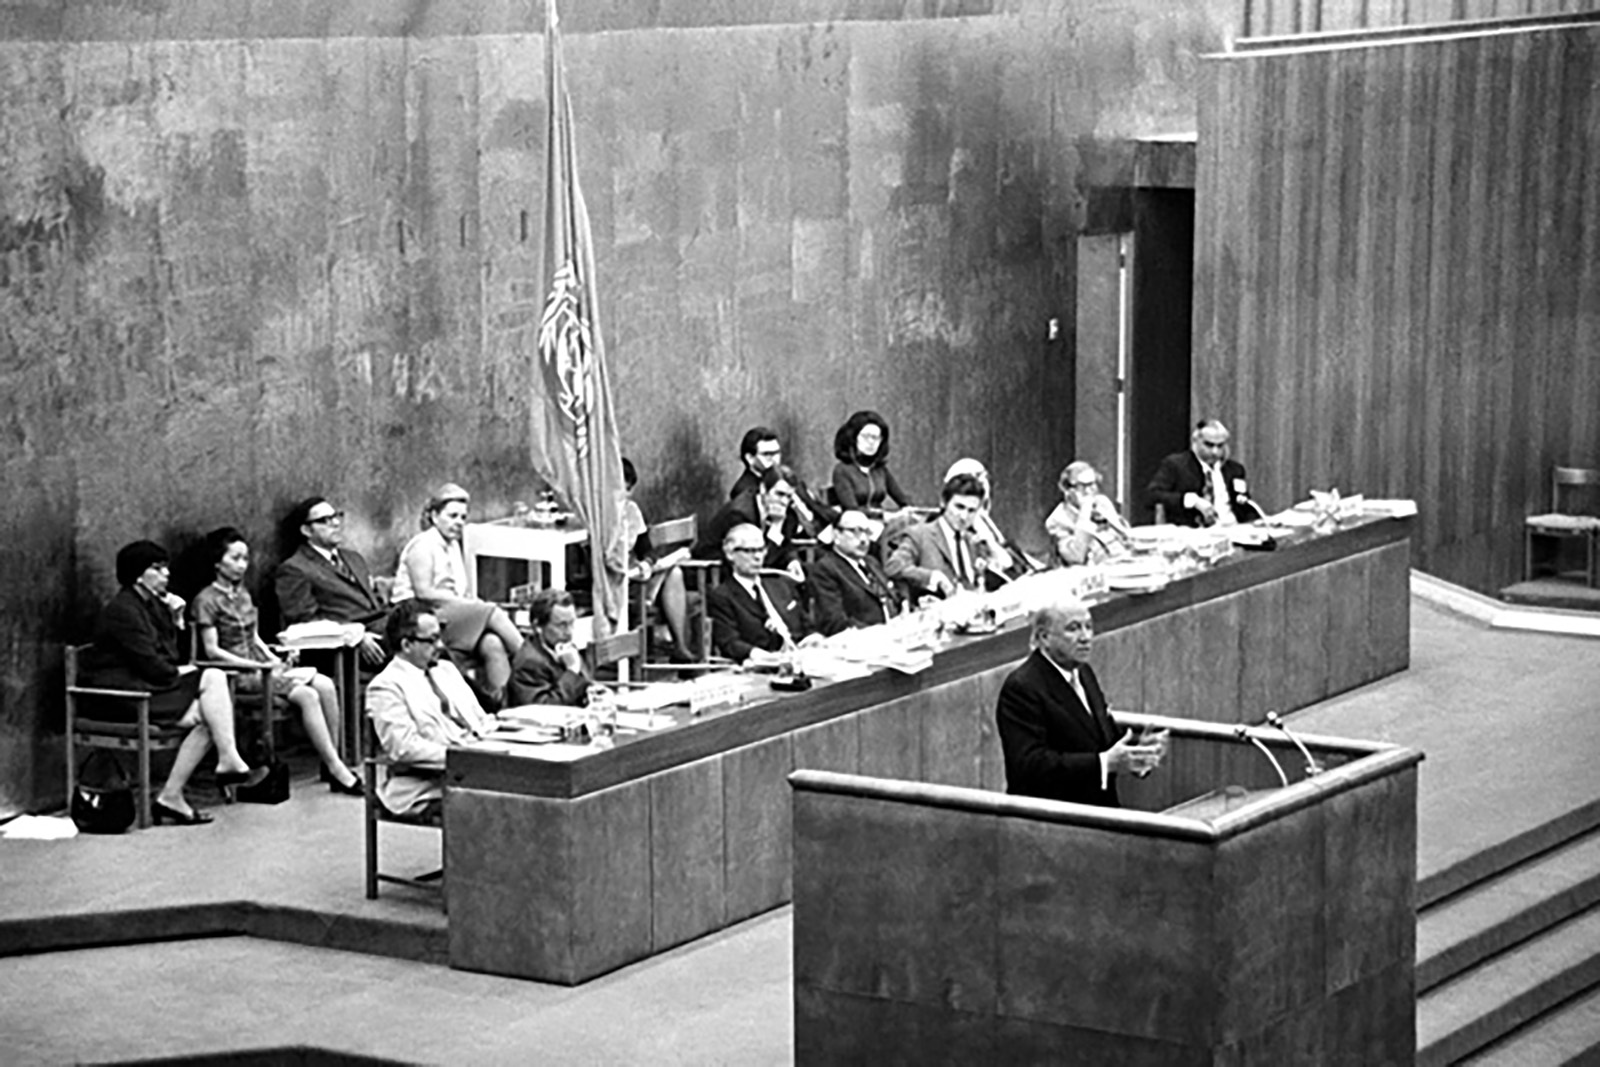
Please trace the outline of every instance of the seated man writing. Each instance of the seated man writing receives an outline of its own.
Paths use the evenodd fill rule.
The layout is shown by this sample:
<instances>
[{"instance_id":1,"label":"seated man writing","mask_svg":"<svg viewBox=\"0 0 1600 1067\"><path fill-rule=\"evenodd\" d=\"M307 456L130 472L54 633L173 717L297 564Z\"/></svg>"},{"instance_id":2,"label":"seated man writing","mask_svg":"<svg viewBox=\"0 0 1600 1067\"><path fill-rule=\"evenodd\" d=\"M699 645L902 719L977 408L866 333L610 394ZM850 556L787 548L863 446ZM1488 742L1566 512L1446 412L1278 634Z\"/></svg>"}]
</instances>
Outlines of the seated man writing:
<instances>
[{"instance_id":1,"label":"seated man writing","mask_svg":"<svg viewBox=\"0 0 1600 1067\"><path fill-rule=\"evenodd\" d=\"M972 526L982 506L983 490L981 482L971 474L959 474L946 481L942 491L943 506L939 516L932 521L907 528L892 544L885 566L888 577L905 584L916 594L949 597L959 590L983 590L983 573L989 564L986 546L974 542Z\"/></svg>"},{"instance_id":2,"label":"seated man writing","mask_svg":"<svg viewBox=\"0 0 1600 1067\"><path fill-rule=\"evenodd\" d=\"M767 549L761 531L751 524L739 524L728 530L723 547L734 575L707 595L707 604L712 623L712 643L718 653L739 662L775 663L808 635L805 612L795 583L783 574L763 572L762 561Z\"/></svg>"},{"instance_id":3,"label":"seated man writing","mask_svg":"<svg viewBox=\"0 0 1600 1067\"><path fill-rule=\"evenodd\" d=\"M529 608L533 637L525 642L513 661L509 692L511 706L535 704L582 706L586 703L591 683L585 672L580 652L571 642L577 615L572 596L564 590L542 590L534 596Z\"/></svg>"},{"instance_id":4,"label":"seated man writing","mask_svg":"<svg viewBox=\"0 0 1600 1067\"><path fill-rule=\"evenodd\" d=\"M489 735L497 721L482 709L463 676L450 660L440 658L442 626L430 603L413 598L395 605L386 623L385 639L395 658L370 681L365 701L383 754L402 766L388 767L377 794L387 810L396 815L426 816L438 812L442 803L444 761L447 748Z\"/></svg>"}]
</instances>

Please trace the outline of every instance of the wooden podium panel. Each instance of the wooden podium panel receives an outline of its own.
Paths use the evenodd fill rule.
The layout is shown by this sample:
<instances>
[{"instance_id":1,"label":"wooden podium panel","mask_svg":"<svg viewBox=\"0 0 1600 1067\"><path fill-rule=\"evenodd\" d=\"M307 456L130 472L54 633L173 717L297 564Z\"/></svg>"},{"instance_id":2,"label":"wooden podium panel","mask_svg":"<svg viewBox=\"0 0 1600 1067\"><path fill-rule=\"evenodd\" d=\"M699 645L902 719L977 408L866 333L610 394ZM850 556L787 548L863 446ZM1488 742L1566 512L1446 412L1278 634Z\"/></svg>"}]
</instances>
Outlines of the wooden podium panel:
<instances>
[{"instance_id":1,"label":"wooden podium panel","mask_svg":"<svg viewBox=\"0 0 1600 1067\"><path fill-rule=\"evenodd\" d=\"M965 789L805 771L794 775L796 1056L798 1062L1016 1062L1158 1064L1404 1063L1414 1057L1415 769L1420 753L1318 737L1312 751L1346 761L1310 780L1264 790L1238 809L1206 819L1006 797ZM1266 760L1226 731L1169 723L1176 755L1187 749L1221 749L1187 760L1230 774Z\"/></svg>"},{"instance_id":2,"label":"wooden podium panel","mask_svg":"<svg viewBox=\"0 0 1600 1067\"><path fill-rule=\"evenodd\" d=\"M1027 631L1020 621L997 635L951 641L918 676L882 672L785 696L764 691L740 708L709 714L568 763L547 763L497 752L462 749L449 753L446 809L447 893L454 967L561 982L579 982L788 902L791 894L791 811L786 778L793 770L812 769L1002 791L1005 783L993 712L1001 681L1027 653ZM1244 555L1145 597L1115 597L1093 607L1098 634L1093 661L1114 708L1231 722L1253 721L1403 668L1408 661L1409 521L1373 520L1270 553ZM1175 802L1172 790L1225 780L1256 787L1264 766L1249 766L1236 778L1219 779L1218 757L1175 756L1174 774L1135 784L1126 802L1152 811Z\"/></svg>"}]
</instances>

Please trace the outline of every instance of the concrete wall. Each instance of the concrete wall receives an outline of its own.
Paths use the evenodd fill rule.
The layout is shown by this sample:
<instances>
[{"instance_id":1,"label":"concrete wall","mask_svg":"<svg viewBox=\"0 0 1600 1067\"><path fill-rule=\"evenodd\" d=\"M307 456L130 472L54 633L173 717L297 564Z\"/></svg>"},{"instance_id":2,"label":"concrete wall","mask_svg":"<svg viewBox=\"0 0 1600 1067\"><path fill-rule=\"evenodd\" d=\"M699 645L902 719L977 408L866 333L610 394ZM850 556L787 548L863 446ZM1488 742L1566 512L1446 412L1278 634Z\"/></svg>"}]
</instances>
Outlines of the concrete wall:
<instances>
[{"instance_id":1,"label":"concrete wall","mask_svg":"<svg viewBox=\"0 0 1600 1067\"><path fill-rule=\"evenodd\" d=\"M86 638L120 543L147 535L177 548L220 523L242 525L263 564L277 557L274 523L295 499L318 490L349 509L351 542L388 569L430 486L448 477L474 489L480 514L502 512L539 485L525 452L530 324L537 313L544 105L541 11L536 3L40 3L8 3L0 16L0 462L6 498L0 613L0 812L39 805L59 793L60 644ZM1194 128L1196 54L1219 47L1228 2L1002 0L697 4L617 1L569 5L567 50L620 427L645 480L642 502L653 517L709 510L733 477L738 434L758 421L781 428L791 457L816 482L828 480L832 431L852 409L875 406L893 423L897 474L918 499L933 500L943 467L963 453L985 458L998 479L1000 519L1031 542L1071 448L1071 401L1060 386L1072 339L1046 341L1049 320L1073 323L1075 242L1093 189L1130 182L1133 136Z\"/></svg>"}]
</instances>

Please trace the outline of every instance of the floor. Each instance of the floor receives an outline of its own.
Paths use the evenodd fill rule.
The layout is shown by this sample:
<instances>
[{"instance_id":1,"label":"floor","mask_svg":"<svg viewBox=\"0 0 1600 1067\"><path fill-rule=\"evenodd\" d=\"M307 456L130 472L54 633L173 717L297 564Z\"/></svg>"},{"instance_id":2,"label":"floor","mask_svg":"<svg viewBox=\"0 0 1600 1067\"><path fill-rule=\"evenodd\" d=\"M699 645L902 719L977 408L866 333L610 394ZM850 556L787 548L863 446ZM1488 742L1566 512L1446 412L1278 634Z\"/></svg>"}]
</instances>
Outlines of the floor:
<instances>
[{"instance_id":1,"label":"floor","mask_svg":"<svg viewBox=\"0 0 1600 1067\"><path fill-rule=\"evenodd\" d=\"M574 989L452 971L447 967L323 946L374 946L398 956L435 951L444 919L429 896L396 889L373 903L360 898L360 804L301 781L287 806L223 808L210 828L163 828L120 837L51 842L0 841L0 939L27 936L43 922L94 922L146 923L159 932L163 909L178 904L248 909L253 929L291 929L300 944L242 935L0 957L0 1059L19 1064L146 1059L298 1045L406 1063L763 1064L792 1062L790 913L785 908ZM1309 732L1391 741L1424 749L1419 805L1419 872L1424 879L1490 843L1595 800L1600 781L1593 769L1600 754L1600 643L1591 637L1503 631L1414 595L1412 670L1296 714L1291 727ZM423 869L437 857L437 838L403 828L386 843L386 863Z\"/></svg>"}]
</instances>

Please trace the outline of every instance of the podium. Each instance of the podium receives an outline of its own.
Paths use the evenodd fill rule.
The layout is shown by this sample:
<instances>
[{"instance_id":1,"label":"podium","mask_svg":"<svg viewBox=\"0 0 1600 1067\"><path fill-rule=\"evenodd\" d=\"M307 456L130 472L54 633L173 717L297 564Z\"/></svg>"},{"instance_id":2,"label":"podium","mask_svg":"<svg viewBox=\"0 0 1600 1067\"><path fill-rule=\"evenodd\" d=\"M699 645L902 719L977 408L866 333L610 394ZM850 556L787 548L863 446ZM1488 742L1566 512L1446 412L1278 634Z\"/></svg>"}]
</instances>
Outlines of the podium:
<instances>
[{"instance_id":1,"label":"podium","mask_svg":"<svg viewBox=\"0 0 1600 1067\"><path fill-rule=\"evenodd\" d=\"M1167 762L1147 779L1118 778L1125 808L1107 809L925 783L802 770L791 775L794 846L794 992L796 1062L1159 1064L1410 1063L1415 1055L1416 750L1326 737L1299 737L1322 769L1308 778L1305 758L1282 732L1136 714L1113 713L1121 725L1165 727L1173 732ZM1255 740L1268 749L1288 779L1287 786Z\"/></svg>"}]
</instances>

